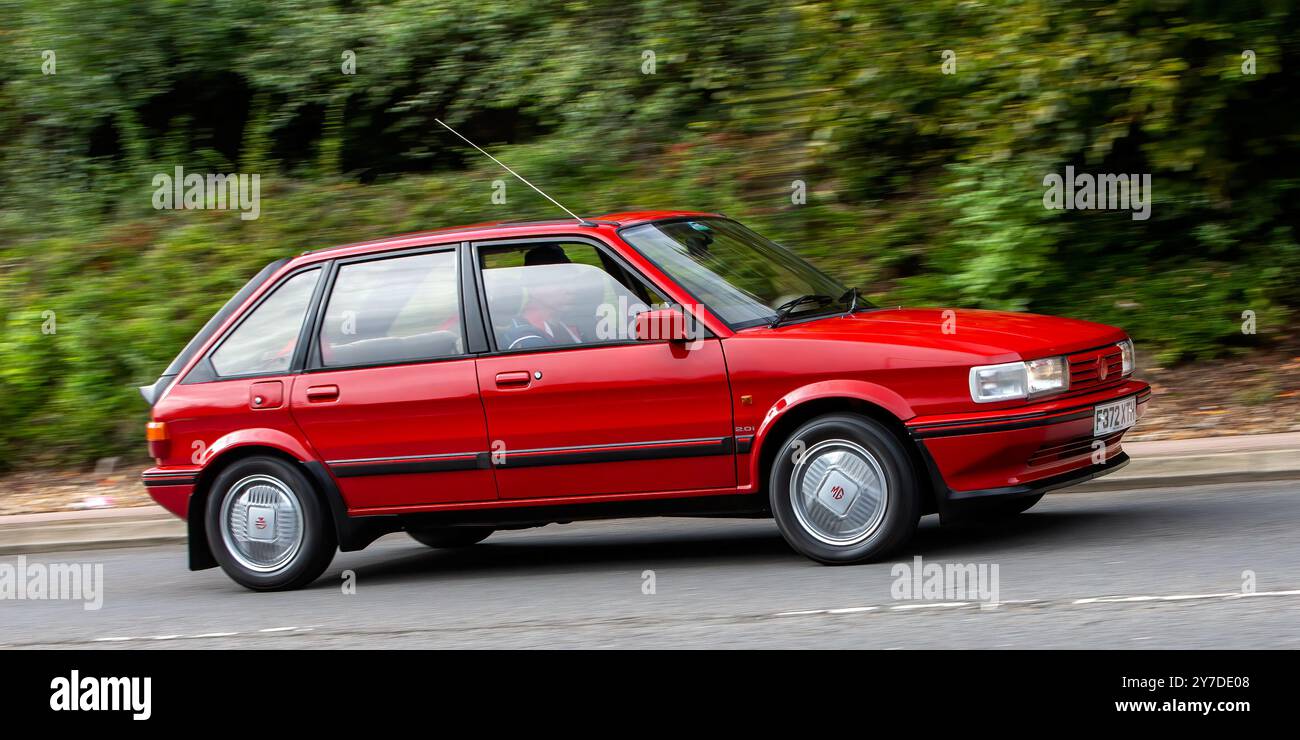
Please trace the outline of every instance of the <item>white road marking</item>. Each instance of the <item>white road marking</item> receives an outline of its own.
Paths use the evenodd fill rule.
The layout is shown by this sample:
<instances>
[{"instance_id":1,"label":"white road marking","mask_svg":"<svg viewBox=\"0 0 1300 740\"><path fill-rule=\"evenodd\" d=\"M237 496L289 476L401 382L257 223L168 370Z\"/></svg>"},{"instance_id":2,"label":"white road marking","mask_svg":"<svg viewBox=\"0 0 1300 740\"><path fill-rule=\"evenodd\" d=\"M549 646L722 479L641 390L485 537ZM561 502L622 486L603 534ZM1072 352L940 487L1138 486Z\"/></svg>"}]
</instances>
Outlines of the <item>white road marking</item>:
<instances>
[{"instance_id":1,"label":"white road marking","mask_svg":"<svg viewBox=\"0 0 1300 740\"><path fill-rule=\"evenodd\" d=\"M1300 595L1300 590L1290 590L1288 591L1258 592L1248 593L1236 593L1229 597L1235 599L1254 597L1277 596L1293 596Z\"/></svg>"},{"instance_id":2,"label":"white road marking","mask_svg":"<svg viewBox=\"0 0 1300 740\"><path fill-rule=\"evenodd\" d=\"M236 632L208 632L191 635L171 634L165 635L143 636L118 636L94 638L93 642L161 641L183 639L207 639L237 636L242 633ZM303 632L312 631L315 626L289 626L258 629L258 633Z\"/></svg>"},{"instance_id":3,"label":"white road marking","mask_svg":"<svg viewBox=\"0 0 1300 740\"><path fill-rule=\"evenodd\" d=\"M977 607L984 612L1004 606L1025 605L1054 605L1127 604L1161 602L1189 602L1201 600L1235 600L1259 597L1273 597L1300 596L1300 589L1292 590L1249 592L1230 592L1160 595L1112 595L1081 598L1064 601L1056 601L1040 599L1004 600L997 602L921 602L887 605L858 606L854 607L783 611L770 615L774 617L789 617L861 613L884 610L893 611L910 611L923 609Z\"/></svg>"},{"instance_id":4,"label":"white road marking","mask_svg":"<svg viewBox=\"0 0 1300 740\"><path fill-rule=\"evenodd\" d=\"M1093 597L1074 600L1072 604L1111 603L1121 603L1160 600L1161 597L1153 596L1102 596L1100 597Z\"/></svg>"},{"instance_id":5,"label":"white road marking","mask_svg":"<svg viewBox=\"0 0 1300 740\"><path fill-rule=\"evenodd\" d=\"M1082 606L1095 604L1184 603L1217 599L1226 601L1258 597L1289 597L1300 596L1300 589L1293 590L1265 591L1248 593L1236 592L1161 595L1099 596L1060 601L1040 599L1004 600L998 602L946 601L859 606L835 608L792 610L775 613L770 617L790 617L857 614L881 611L913 611L925 609L958 609L974 607L982 611L990 611L1004 606L1025 605L1059 605ZM116 636L93 638L92 642L117 642L188 639L207 639L238 636L240 632L209 632L192 635ZM266 634L313 631L316 626L284 626L258 629L257 633Z\"/></svg>"}]
</instances>

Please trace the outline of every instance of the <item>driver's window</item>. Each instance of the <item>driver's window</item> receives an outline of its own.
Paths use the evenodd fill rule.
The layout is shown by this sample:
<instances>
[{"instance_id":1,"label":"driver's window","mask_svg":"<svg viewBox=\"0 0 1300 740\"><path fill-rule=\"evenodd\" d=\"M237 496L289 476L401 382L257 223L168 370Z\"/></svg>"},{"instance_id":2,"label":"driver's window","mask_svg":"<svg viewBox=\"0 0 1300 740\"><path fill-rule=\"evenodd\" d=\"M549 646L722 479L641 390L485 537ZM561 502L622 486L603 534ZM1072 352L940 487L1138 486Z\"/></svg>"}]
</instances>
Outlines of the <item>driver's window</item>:
<instances>
[{"instance_id":1,"label":"driver's window","mask_svg":"<svg viewBox=\"0 0 1300 740\"><path fill-rule=\"evenodd\" d=\"M305 316L320 273L320 269L313 269L293 276L274 289L228 337L212 355L211 362L218 376L224 377L285 372L289 370Z\"/></svg>"},{"instance_id":2,"label":"driver's window","mask_svg":"<svg viewBox=\"0 0 1300 740\"><path fill-rule=\"evenodd\" d=\"M634 315L665 301L657 292L610 261L595 247L587 243L557 241L497 247L480 247L479 256L489 313L498 348L502 350L523 350L631 340L635 338Z\"/></svg>"}]
</instances>

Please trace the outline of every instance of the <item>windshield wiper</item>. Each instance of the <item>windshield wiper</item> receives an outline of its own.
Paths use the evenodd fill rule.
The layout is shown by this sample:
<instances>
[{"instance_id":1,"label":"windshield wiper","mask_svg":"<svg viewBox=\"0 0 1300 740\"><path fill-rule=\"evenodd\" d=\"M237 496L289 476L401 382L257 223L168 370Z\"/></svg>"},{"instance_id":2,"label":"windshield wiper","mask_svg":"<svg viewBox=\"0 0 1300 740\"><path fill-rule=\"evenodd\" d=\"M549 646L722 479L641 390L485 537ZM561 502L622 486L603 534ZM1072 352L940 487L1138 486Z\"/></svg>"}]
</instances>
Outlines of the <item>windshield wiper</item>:
<instances>
[{"instance_id":1,"label":"windshield wiper","mask_svg":"<svg viewBox=\"0 0 1300 740\"><path fill-rule=\"evenodd\" d=\"M827 295L821 294L805 294L782 304L776 308L777 312L776 315L769 324L769 328L775 328L787 318L799 306L810 303L815 303L819 305L823 305L834 302L833 298Z\"/></svg>"}]
</instances>

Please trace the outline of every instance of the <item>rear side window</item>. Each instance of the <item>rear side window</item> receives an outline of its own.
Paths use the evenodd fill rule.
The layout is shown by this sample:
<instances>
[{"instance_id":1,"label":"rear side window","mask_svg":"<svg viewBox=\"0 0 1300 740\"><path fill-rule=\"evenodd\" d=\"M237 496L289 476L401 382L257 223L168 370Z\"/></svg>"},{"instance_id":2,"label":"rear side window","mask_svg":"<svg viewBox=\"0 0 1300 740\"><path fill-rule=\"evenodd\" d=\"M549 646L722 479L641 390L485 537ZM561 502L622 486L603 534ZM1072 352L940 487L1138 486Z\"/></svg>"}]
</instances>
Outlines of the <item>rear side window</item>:
<instances>
[{"instance_id":1,"label":"rear side window","mask_svg":"<svg viewBox=\"0 0 1300 740\"><path fill-rule=\"evenodd\" d=\"M339 267L321 327L320 344L322 364L327 367L373 365L440 358L463 354L455 251L441 251L346 264Z\"/></svg>"},{"instance_id":2,"label":"rear side window","mask_svg":"<svg viewBox=\"0 0 1300 740\"><path fill-rule=\"evenodd\" d=\"M256 307L225 340L213 354L211 360L217 375L222 377L285 372L289 370L305 316L320 273L318 268L294 275L274 289L273 293Z\"/></svg>"}]
</instances>

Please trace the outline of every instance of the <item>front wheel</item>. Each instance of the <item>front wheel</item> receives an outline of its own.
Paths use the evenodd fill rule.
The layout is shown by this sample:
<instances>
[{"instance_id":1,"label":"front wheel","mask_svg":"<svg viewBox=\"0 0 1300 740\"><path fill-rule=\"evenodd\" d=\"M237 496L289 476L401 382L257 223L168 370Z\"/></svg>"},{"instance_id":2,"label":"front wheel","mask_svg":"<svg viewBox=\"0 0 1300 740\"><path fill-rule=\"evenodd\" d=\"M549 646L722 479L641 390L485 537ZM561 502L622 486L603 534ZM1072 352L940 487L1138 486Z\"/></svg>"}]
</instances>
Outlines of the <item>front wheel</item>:
<instances>
[{"instance_id":1,"label":"front wheel","mask_svg":"<svg viewBox=\"0 0 1300 740\"><path fill-rule=\"evenodd\" d=\"M813 559L828 564L842 564L881 558L907 542L915 531L920 513L918 486L905 448L889 430L874 420L854 415L838 414L819 417L803 425L790 436L774 460L769 479L770 506L782 535L795 550Z\"/></svg>"},{"instance_id":2,"label":"front wheel","mask_svg":"<svg viewBox=\"0 0 1300 740\"><path fill-rule=\"evenodd\" d=\"M205 525L210 548L221 567L233 580L249 589L260 591L287 590L301 587L316 579L330 563L336 550L336 537L324 507L298 466L276 458L258 456L239 460L218 474L213 483L207 502Z\"/></svg>"}]
</instances>

